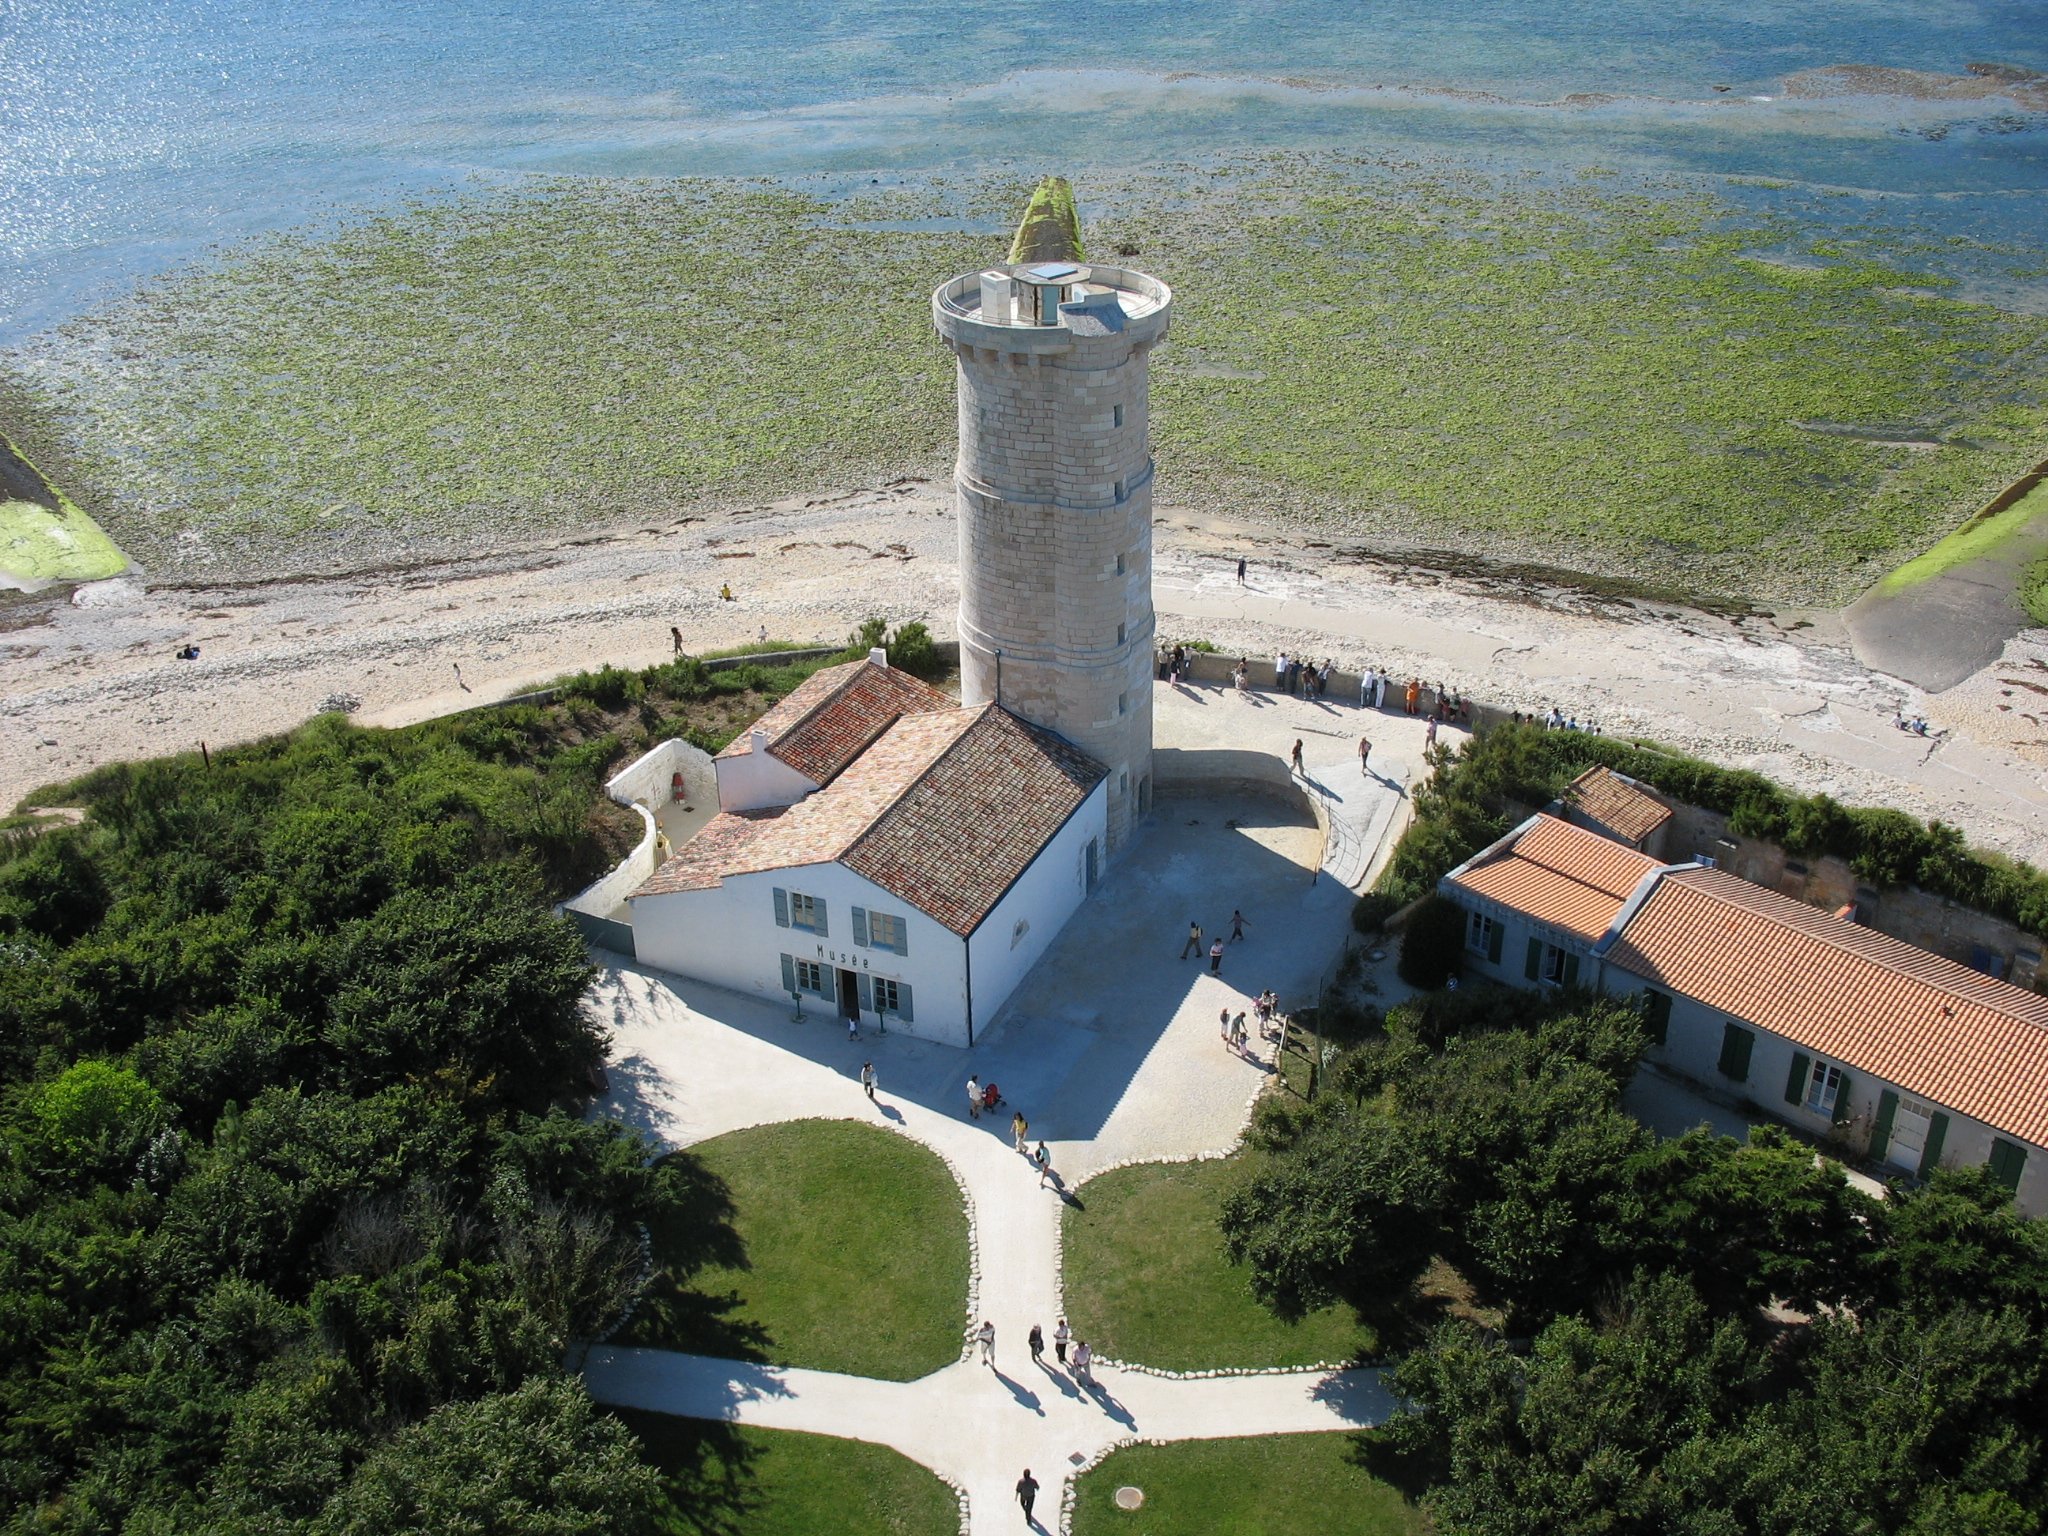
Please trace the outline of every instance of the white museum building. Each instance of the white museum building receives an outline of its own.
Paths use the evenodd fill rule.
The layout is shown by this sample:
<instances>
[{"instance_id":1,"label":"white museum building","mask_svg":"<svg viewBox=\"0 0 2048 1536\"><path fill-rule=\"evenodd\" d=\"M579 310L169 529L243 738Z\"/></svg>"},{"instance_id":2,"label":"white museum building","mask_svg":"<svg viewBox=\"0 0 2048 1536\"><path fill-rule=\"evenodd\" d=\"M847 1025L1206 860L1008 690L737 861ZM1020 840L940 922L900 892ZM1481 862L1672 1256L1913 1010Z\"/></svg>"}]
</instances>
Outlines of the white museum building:
<instances>
[{"instance_id":1,"label":"white museum building","mask_svg":"<svg viewBox=\"0 0 2048 1536\"><path fill-rule=\"evenodd\" d=\"M720 811L630 897L636 954L644 963L734 989L960 1046L970 1045L1096 884L1107 841L1107 769L1062 739L992 702L966 707L896 668L877 650L867 660L826 668L806 681L714 759Z\"/></svg>"}]
</instances>

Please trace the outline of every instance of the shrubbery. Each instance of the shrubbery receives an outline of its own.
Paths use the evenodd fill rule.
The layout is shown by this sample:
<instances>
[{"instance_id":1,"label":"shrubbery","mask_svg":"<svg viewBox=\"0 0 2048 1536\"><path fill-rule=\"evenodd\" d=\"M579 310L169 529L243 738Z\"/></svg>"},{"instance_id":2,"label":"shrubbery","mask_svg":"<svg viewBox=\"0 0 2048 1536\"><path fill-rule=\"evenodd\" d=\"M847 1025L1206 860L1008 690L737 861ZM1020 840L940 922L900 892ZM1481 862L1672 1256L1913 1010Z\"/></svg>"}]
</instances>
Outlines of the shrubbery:
<instances>
[{"instance_id":1,"label":"shrubbery","mask_svg":"<svg viewBox=\"0 0 2048 1536\"><path fill-rule=\"evenodd\" d=\"M1609 737L1512 725L1496 727L1466 745L1415 792L1415 818L1395 851L1378 889L1401 904L1432 891L1438 878L1509 830L1508 806L1545 806L1585 769L1601 763L1676 800L1726 815L1735 834L1778 843L1794 855L1842 857L1861 878L1879 886L1916 885L2048 938L2048 875L2029 865L1971 851L1956 828L1938 821L1923 823L1895 809L1844 807L1825 795L1799 797L1755 773L1729 769Z\"/></svg>"},{"instance_id":2,"label":"shrubbery","mask_svg":"<svg viewBox=\"0 0 2048 1536\"><path fill-rule=\"evenodd\" d=\"M84 824L0 842L0 1512L6 1530L642 1531L673 1523L665 1492L616 1421L594 1413L571 1374L578 1345L615 1317L643 1284L639 1224L706 1229L702 1252L721 1251L719 1217L687 1155L649 1166L637 1135L566 1111L586 1097L605 1042L581 1004L590 973L582 942L548 903L604 868L602 776L655 728L729 732L726 714L693 717L695 702L795 686L810 668L709 675L687 663L569 680L552 703L481 711L400 732L370 732L326 716L290 735L213 755L111 766L50 797L86 807Z\"/></svg>"}]
</instances>

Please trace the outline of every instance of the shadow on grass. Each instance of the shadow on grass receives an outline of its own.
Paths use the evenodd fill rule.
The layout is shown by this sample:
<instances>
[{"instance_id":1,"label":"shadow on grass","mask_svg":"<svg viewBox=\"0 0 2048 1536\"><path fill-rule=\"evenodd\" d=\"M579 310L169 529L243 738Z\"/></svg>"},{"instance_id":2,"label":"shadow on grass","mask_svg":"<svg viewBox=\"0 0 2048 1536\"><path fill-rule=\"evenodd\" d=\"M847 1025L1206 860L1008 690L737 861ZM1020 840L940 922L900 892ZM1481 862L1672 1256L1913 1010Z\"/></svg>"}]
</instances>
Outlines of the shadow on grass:
<instances>
[{"instance_id":1,"label":"shadow on grass","mask_svg":"<svg viewBox=\"0 0 2048 1536\"><path fill-rule=\"evenodd\" d=\"M766 1362L772 1339L761 1325L734 1315L744 1303L735 1292L712 1295L690 1288L689 1280L706 1268L751 1269L744 1242L732 1224L736 1213L728 1184L688 1152L676 1152L662 1159L664 1206L648 1223L655 1270L622 1342L752 1362Z\"/></svg>"},{"instance_id":2,"label":"shadow on grass","mask_svg":"<svg viewBox=\"0 0 2048 1536\"><path fill-rule=\"evenodd\" d=\"M743 1536L760 1502L755 1482L754 1463L758 1453L736 1424L615 1408L610 1411L640 1439L645 1461L659 1469L670 1506L662 1529L674 1536Z\"/></svg>"},{"instance_id":3,"label":"shadow on grass","mask_svg":"<svg viewBox=\"0 0 2048 1536\"><path fill-rule=\"evenodd\" d=\"M1348 1436L1347 1460L1369 1475L1393 1488L1412 1504L1419 1503L1432 1486L1441 1480L1445 1470L1434 1457L1423 1451L1405 1448L1395 1440L1377 1431L1365 1431Z\"/></svg>"}]
</instances>

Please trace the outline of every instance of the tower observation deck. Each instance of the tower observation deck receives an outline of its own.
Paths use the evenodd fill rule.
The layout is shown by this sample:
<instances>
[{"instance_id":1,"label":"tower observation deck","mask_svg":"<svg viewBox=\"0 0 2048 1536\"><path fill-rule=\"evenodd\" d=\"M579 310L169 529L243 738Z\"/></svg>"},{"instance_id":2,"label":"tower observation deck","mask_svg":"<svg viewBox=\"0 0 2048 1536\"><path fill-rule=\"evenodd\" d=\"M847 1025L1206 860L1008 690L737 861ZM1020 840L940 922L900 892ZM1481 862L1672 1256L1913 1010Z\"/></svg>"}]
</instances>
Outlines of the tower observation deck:
<instances>
[{"instance_id":1,"label":"tower observation deck","mask_svg":"<svg viewBox=\"0 0 2048 1536\"><path fill-rule=\"evenodd\" d=\"M1071 740L1109 768L1108 837L1112 851L1124 843L1151 799L1152 687L1155 623L1151 592L1153 462L1149 446L1148 359L1170 325L1171 294L1165 283L1125 268L1055 258L958 276L937 289L932 302L935 325L957 360L959 453L956 468L961 592L958 620L964 702L992 701Z\"/></svg>"}]
</instances>

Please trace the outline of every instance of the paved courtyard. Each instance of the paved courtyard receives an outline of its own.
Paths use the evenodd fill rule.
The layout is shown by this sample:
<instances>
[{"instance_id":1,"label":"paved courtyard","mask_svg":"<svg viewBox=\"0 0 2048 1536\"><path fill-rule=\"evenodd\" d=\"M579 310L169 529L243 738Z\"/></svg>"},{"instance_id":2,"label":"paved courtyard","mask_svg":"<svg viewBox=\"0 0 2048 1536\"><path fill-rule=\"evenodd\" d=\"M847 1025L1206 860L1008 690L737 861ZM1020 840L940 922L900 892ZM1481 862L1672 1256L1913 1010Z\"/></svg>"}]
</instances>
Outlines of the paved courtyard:
<instances>
[{"instance_id":1,"label":"paved courtyard","mask_svg":"<svg viewBox=\"0 0 2048 1536\"><path fill-rule=\"evenodd\" d=\"M1310 1002L1341 949L1354 891L1405 818L1405 783L1420 766L1423 724L1393 716L1373 718L1374 775L1359 772L1359 711L1267 694L1250 701L1216 688L1157 689L1157 742L1184 794L1163 795L1140 832L976 1046L964 1051L892 1034L848 1042L841 1021L772 1004L617 961L605 967L592 997L615 1036L608 1111L677 1148L747 1126L804 1118L870 1119L933 1148L954 1170L971 1214L975 1297L963 1299L962 1329L987 1318L998 1328L997 1370L966 1359L915 1382L894 1383L641 1349L599 1347L585 1369L594 1396L619 1405L870 1440L892 1446L963 1489L972 1531L1015 1530L1020 1522L1011 1487L1027 1465L1044 1485L1040 1515L1061 1509L1064 1480L1123 1442L1370 1427L1393 1406L1375 1371L1291 1372L1178 1380L1099 1362L1093 1389L1031 1364L1023 1340L1034 1322L1050 1332L1062 1309L1058 1256L1062 1200L1008 1144L1009 1108L975 1122L964 1114L967 1075L995 1082L1045 1139L1068 1188L1118 1162L1220 1155L1231 1149L1270 1070L1270 1045L1245 1062L1221 1046L1216 1017L1271 986L1288 1006ZM1225 934L1233 907L1249 921L1214 977L1203 959L1180 959L1189 920ZM1267 789L1290 784L1286 753L1303 741L1305 792L1318 796L1344 866L1323 868L1326 841L1302 799ZM862 1060L877 1063L882 1091L871 1105L856 1080Z\"/></svg>"}]
</instances>

